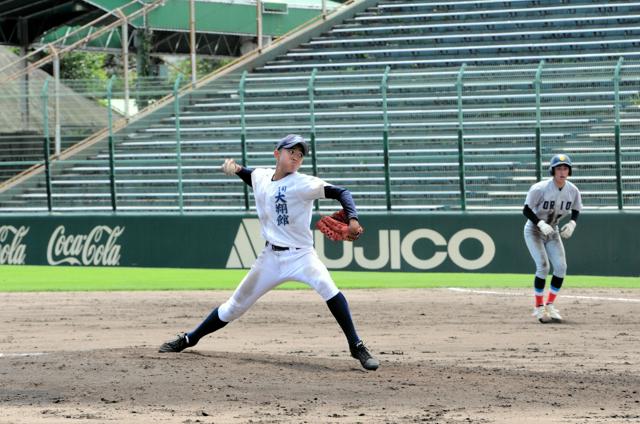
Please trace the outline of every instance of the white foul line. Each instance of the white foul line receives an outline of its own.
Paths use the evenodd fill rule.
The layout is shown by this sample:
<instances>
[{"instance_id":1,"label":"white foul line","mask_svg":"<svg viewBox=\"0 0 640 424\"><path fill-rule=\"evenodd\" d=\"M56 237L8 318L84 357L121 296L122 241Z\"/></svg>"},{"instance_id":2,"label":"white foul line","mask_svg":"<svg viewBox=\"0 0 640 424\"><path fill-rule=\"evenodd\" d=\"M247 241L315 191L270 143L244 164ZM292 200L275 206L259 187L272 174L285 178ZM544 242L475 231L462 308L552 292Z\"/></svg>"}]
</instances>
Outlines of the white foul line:
<instances>
[{"instance_id":1,"label":"white foul line","mask_svg":"<svg viewBox=\"0 0 640 424\"><path fill-rule=\"evenodd\" d=\"M590 296L568 295L563 294L562 298L582 299L586 300L607 301L634 302L640 302L640 299L634 298L618 298L608 297ZM480 294L502 295L519 296L527 296L530 295L525 293L511 292L503 292L483 290L477 290L462 288L457 288L453 287L447 289L457 292L462 292Z\"/></svg>"},{"instance_id":2,"label":"white foul line","mask_svg":"<svg viewBox=\"0 0 640 424\"><path fill-rule=\"evenodd\" d=\"M0 358L5 357L18 357L35 356L46 355L46 353L42 352L33 352L31 353L0 353Z\"/></svg>"}]
</instances>

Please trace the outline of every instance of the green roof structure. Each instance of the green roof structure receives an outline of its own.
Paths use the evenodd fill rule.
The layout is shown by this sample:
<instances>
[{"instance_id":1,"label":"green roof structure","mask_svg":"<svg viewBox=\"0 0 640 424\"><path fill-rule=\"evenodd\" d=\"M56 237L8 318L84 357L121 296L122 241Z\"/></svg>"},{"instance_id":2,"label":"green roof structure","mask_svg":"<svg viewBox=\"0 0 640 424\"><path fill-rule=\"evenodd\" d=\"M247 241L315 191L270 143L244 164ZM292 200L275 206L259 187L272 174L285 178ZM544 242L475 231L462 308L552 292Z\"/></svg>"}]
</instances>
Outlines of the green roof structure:
<instances>
[{"instance_id":1,"label":"green roof structure","mask_svg":"<svg viewBox=\"0 0 640 424\"><path fill-rule=\"evenodd\" d=\"M197 54L234 57L241 55L241 45L248 38L255 38L257 30L256 0L195 0L195 31L197 35ZM145 17L134 19L129 24L134 29L149 29L153 35L152 50L156 53L183 54L189 53L190 0L166 0L164 5L153 10ZM322 0L290 0L286 1L262 1L262 29L263 37L276 38L281 36L322 13ZM121 29L117 28L86 44L82 49L93 50L117 50L121 48ZM43 33L34 44L41 45L51 43L82 26L79 22L55 27ZM85 0L85 4L91 7L93 14L114 12L131 2L127 0ZM70 37L65 43L71 43L89 34L99 28L90 28L74 37ZM341 5L341 1L326 0L326 10L330 11ZM124 14L129 14L143 6L141 1L140 6L134 5L127 8ZM130 46L135 47L131 39Z\"/></svg>"}]
</instances>

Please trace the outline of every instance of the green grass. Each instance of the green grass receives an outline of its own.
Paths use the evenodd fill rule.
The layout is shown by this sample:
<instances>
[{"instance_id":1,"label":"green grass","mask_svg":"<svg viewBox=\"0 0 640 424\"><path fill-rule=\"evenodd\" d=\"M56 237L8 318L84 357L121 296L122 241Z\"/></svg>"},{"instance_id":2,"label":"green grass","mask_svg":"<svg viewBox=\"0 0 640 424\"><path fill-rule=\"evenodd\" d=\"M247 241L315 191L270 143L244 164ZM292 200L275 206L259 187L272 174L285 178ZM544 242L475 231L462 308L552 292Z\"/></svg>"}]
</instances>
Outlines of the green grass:
<instances>
[{"instance_id":1,"label":"green grass","mask_svg":"<svg viewBox=\"0 0 640 424\"><path fill-rule=\"evenodd\" d=\"M248 270L172 269L157 268L95 267L14 266L3 265L0 268L0 292L41 291L117 291L140 290L188 290L235 289ZM483 288L514 288L531 287L534 275L526 274L435 273L428 272L416 273L400 273L335 271L331 273L338 286L345 289L370 288L425 288L448 287ZM640 288L640 277L615 277L577 276L569 275L565 281L572 288ZM299 283L286 283L278 288L287 289L298 289L307 287Z\"/></svg>"}]
</instances>

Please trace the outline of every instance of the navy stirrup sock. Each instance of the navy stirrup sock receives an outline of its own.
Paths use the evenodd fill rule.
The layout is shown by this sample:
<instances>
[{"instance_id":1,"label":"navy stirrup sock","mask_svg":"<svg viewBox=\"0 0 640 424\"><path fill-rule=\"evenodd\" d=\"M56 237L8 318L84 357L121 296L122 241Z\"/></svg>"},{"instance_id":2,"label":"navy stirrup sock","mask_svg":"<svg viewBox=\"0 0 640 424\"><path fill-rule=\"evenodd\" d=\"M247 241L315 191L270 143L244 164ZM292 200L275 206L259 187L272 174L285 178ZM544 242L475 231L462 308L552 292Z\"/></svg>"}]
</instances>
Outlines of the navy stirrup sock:
<instances>
[{"instance_id":1,"label":"navy stirrup sock","mask_svg":"<svg viewBox=\"0 0 640 424\"><path fill-rule=\"evenodd\" d=\"M331 312L342 329L348 341L349 346L355 346L360 341L353 324L347 301L343 294L340 292L326 302Z\"/></svg>"},{"instance_id":2,"label":"navy stirrup sock","mask_svg":"<svg viewBox=\"0 0 640 424\"><path fill-rule=\"evenodd\" d=\"M556 292L559 291L562 286L564 278L562 277L558 277L554 275L552 275L552 277L550 285L552 289Z\"/></svg>"},{"instance_id":3,"label":"navy stirrup sock","mask_svg":"<svg viewBox=\"0 0 640 424\"><path fill-rule=\"evenodd\" d=\"M222 328L228 324L220 319L218 313L218 308L215 308L210 314L196 329L189 333L187 333L188 341L189 346L193 346L198 343L199 340L206 335L216 331Z\"/></svg>"}]
</instances>

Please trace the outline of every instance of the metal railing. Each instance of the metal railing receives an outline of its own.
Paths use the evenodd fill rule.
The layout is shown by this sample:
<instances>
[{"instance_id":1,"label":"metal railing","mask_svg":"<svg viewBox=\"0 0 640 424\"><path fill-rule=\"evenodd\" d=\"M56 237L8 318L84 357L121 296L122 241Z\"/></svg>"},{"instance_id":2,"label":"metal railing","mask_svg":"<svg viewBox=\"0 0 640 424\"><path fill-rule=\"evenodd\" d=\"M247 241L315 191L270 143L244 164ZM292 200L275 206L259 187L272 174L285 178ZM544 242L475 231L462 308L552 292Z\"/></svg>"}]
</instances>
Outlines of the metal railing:
<instances>
[{"instance_id":1,"label":"metal railing","mask_svg":"<svg viewBox=\"0 0 640 424\"><path fill-rule=\"evenodd\" d=\"M134 20L144 16L154 9L164 4L164 0L156 0L147 4L141 4L138 0L134 0L108 13L107 13L84 25L66 34L58 39L39 48L11 63L0 68L0 84L15 80L28 74L50 63L54 63L54 69L59 66L59 59L65 54L77 49L102 36L117 27L122 27L123 33L123 41L127 40L128 23ZM128 42L122 42L123 48L127 46ZM73 42L67 45L67 40L76 40Z\"/></svg>"},{"instance_id":2,"label":"metal railing","mask_svg":"<svg viewBox=\"0 0 640 424\"><path fill-rule=\"evenodd\" d=\"M621 60L596 64L565 63L494 67L465 66L435 71L332 72L284 73L237 73L203 87L186 97L180 99L181 78L164 84L163 94L173 93L173 103L129 127L113 128L114 101L120 97L117 80L112 79L96 102L108 104L103 110L109 131L108 142L79 157L61 159L50 155L46 80L41 91L44 153L31 163L43 164L47 181L33 180L30 186L5 187L0 196L0 212L85 210L178 212L248 210L252 209L252 193L233 179L224 178L218 168L224 157L234 157L248 166L273 166L273 142L290 132L299 132L312 142L312 154L302 170L351 189L361 210L463 210L521 208L528 186L547 175L545 165L554 153L569 153L574 161L574 180L581 189L587 208L640 209L640 63ZM3 155L0 169L13 162L11 153ZM318 209L335 208L320 200Z\"/></svg>"}]
</instances>

